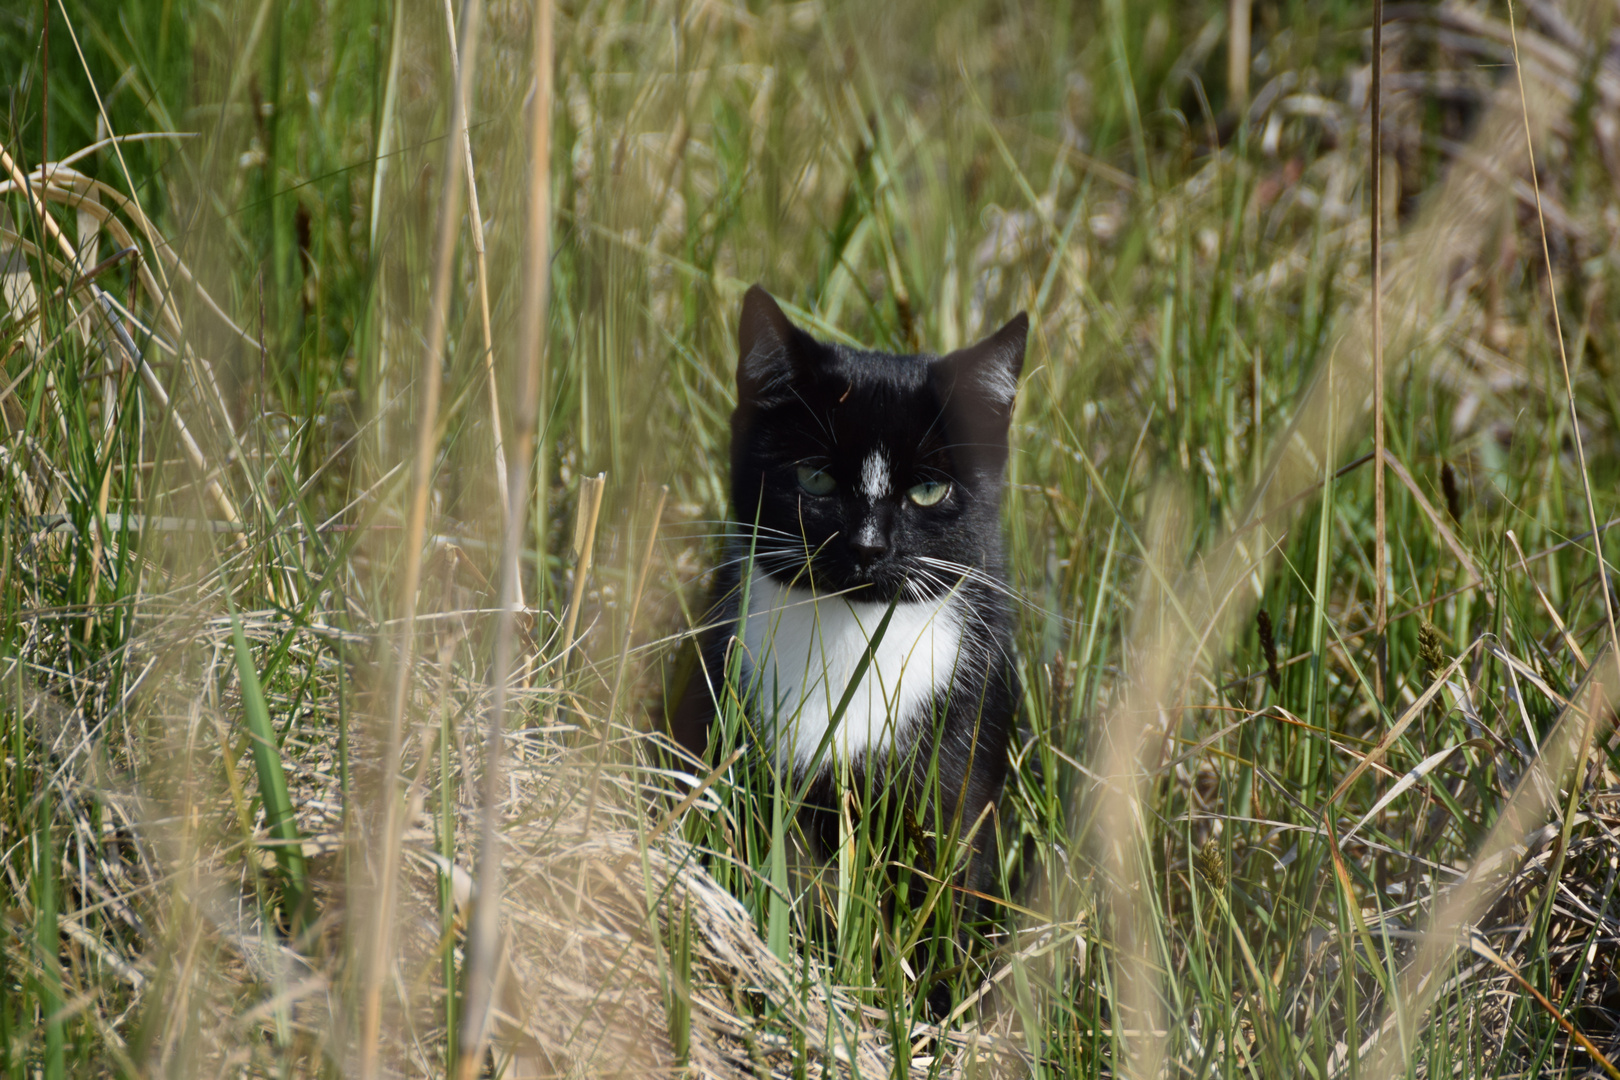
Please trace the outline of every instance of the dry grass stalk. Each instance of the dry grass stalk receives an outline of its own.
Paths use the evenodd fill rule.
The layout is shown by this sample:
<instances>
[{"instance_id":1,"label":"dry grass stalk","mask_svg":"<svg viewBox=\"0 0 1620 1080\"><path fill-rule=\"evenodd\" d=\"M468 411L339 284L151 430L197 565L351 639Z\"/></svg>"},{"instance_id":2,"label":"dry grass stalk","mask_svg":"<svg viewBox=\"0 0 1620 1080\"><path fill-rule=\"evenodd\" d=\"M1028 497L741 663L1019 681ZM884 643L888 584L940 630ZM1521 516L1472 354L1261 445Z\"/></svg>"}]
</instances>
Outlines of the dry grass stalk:
<instances>
[{"instance_id":1,"label":"dry grass stalk","mask_svg":"<svg viewBox=\"0 0 1620 1080\"><path fill-rule=\"evenodd\" d=\"M485 375L489 397L491 430L493 439L492 455L503 527L512 512L502 427L499 391L495 371L493 337L491 327L486 246L469 130L464 137L469 230L473 246ZM455 18L451 0L444 0L447 40L454 82L460 87L460 62L456 39ZM518 604L522 604L520 581ZM467 102L462 102L463 111L467 110Z\"/></svg>"},{"instance_id":2,"label":"dry grass stalk","mask_svg":"<svg viewBox=\"0 0 1620 1080\"><path fill-rule=\"evenodd\" d=\"M1229 0L1228 53L1227 75L1229 91L1233 104L1240 107L1249 103L1249 76L1252 63L1251 44L1252 0Z\"/></svg>"},{"instance_id":3,"label":"dry grass stalk","mask_svg":"<svg viewBox=\"0 0 1620 1080\"><path fill-rule=\"evenodd\" d=\"M1385 372L1384 356L1382 255L1383 241L1383 116L1382 99L1383 77L1383 0L1374 0L1372 23L1372 59L1370 105L1370 186L1371 340L1373 380L1372 407L1374 438L1374 537L1375 593L1373 682L1375 695L1381 703L1388 699L1388 547L1386 505Z\"/></svg>"},{"instance_id":4,"label":"dry grass stalk","mask_svg":"<svg viewBox=\"0 0 1620 1080\"><path fill-rule=\"evenodd\" d=\"M591 566L598 521L605 485L605 473L592 478L582 479L580 486L573 547L575 564L573 581L563 628L561 665L565 671L569 653L572 647Z\"/></svg>"},{"instance_id":5,"label":"dry grass stalk","mask_svg":"<svg viewBox=\"0 0 1620 1080\"><path fill-rule=\"evenodd\" d=\"M429 502L440 435L438 410L442 379L442 357L448 329L450 295L457 235L460 231L464 174L460 164L465 152L469 84L475 71L482 4L473 0L464 9L464 50L453 99L438 211L431 292L417 383L419 399L410 504L403 541L400 605L404 614L394 655L393 683L386 720L381 793L381 827L370 837L377 869L372 888L371 924L362 986L361 1027L358 1044L358 1073L367 1080L378 1074L384 986L394 960L392 941L395 925L395 889L403 808L395 785L400 768L405 719L414 670L417 603Z\"/></svg>"},{"instance_id":6,"label":"dry grass stalk","mask_svg":"<svg viewBox=\"0 0 1620 1080\"><path fill-rule=\"evenodd\" d=\"M553 50L551 0L536 0L532 17L534 92L531 105L526 232L523 254L523 303L519 320L516 411L516 467L509 476L508 513L503 537L498 626L492 675L495 689L485 743L485 782L481 800L479 886L466 946L465 987L458 1074L468 1080L481 1068L498 976L503 850L498 827L508 686L513 661L515 608L519 595L519 555L525 533L531 469L538 445L544 447L538 428L545 385L545 334L550 285L551 209L550 171ZM545 507L547 467L542 451L537 470L542 495L538 506ZM537 535L546 536L543 509Z\"/></svg>"}]
</instances>

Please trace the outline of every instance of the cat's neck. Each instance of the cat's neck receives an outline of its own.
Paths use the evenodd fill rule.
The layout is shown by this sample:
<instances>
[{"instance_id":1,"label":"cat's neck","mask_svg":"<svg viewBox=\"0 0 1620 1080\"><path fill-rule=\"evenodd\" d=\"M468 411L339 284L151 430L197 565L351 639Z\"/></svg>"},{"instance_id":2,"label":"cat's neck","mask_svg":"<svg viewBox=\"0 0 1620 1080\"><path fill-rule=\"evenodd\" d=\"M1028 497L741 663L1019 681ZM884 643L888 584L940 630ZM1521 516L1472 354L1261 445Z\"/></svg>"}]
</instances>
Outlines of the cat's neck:
<instances>
[{"instance_id":1,"label":"cat's neck","mask_svg":"<svg viewBox=\"0 0 1620 1080\"><path fill-rule=\"evenodd\" d=\"M747 616L741 620L745 684L754 703L751 710L780 760L801 775L810 768L861 661L870 648L872 657L837 726L830 753L824 753L817 770L837 761L853 762L869 754L908 750L919 725L951 683L968 642L964 634L964 598L954 591L934 599L895 602L882 638L871 643L891 604L858 600L854 595L819 595L811 589L785 584L756 568L748 580Z\"/></svg>"}]
</instances>

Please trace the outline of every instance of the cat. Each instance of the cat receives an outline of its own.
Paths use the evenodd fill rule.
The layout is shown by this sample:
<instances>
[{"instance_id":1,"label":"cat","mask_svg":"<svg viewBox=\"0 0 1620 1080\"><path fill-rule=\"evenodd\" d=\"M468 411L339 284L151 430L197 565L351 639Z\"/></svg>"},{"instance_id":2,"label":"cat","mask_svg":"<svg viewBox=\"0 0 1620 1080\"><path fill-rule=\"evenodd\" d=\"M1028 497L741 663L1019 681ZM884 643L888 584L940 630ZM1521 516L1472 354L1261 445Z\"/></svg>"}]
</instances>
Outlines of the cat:
<instances>
[{"instance_id":1,"label":"cat","mask_svg":"<svg viewBox=\"0 0 1620 1080\"><path fill-rule=\"evenodd\" d=\"M731 418L731 529L697 666L667 716L671 737L695 756L706 752L734 650L750 729L747 736L805 796L798 820L815 858L827 860L838 847L841 797L852 791L861 813L877 801L923 855L910 891L917 900L930 874L956 883L952 895L988 894L996 867L993 808L1005 781L1018 685L1012 661L1013 618L1004 572L1000 517L1008 431L1025 352L1029 319L1020 313L988 339L945 356L899 355L820 342L791 322L763 287L748 289L738 323L737 406ZM953 850L939 850L943 838L967 838Z\"/></svg>"}]
</instances>

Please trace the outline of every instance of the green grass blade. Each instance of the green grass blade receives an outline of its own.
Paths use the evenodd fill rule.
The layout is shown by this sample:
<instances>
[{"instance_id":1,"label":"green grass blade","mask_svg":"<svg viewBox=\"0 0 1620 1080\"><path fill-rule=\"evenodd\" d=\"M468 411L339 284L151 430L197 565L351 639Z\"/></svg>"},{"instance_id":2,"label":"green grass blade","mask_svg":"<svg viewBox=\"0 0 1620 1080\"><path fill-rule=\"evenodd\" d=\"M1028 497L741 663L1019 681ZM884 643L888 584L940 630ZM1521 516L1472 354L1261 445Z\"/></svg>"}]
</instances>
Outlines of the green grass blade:
<instances>
[{"instance_id":1,"label":"green grass blade","mask_svg":"<svg viewBox=\"0 0 1620 1080\"><path fill-rule=\"evenodd\" d=\"M248 728L260 794L270 835L274 842L274 855L283 877L287 895L286 909L295 930L302 927L308 891L304 858L278 742L260 681L240 619L233 605L229 605L234 651L240 683L244 717Z\"/></svg>"}]
</instances>

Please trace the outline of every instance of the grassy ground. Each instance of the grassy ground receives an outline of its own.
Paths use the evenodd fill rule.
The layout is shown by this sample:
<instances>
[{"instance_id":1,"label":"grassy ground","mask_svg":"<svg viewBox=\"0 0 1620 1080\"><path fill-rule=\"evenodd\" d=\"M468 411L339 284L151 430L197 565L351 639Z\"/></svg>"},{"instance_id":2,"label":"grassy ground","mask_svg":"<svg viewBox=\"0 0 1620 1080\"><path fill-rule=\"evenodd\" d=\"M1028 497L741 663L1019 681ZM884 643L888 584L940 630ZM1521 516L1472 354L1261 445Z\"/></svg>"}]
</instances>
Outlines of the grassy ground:
<instances>
[{"instance_id":1,"label":"grassy ground","mask_svg":"<svg viewBox=\"0 0 1620 1080\"><path fill-rule=\"evenodd\" d=\"M0 244L0 859L10 888L0 940L0 1046L7 1075L432 1074L485 1063L503 1075L1588 1076L1620 1057L1620 752L1612 736L1615 596L1596 557L1620 508L1620 80L1611 3L1391 5L1381 67L1385 524L1375 508L1369 9L1331 0L1258 5L1235 67L1229 8L1204 1L916 5L571 3L554 12L550 261L526 263L533 13L524 5L5 5ZM999 809L1007 919L982 933L949 1023L927 1021L910 959L927 913L894 910L859 826L819 891L799 889L771 776L747 752L672 770L646 744L664 670L700 609L722 519L737 303L760 280L820 334L893 349L952 349L1027 309L1034 326L1014 427L1006 516L1025 690L1013 781ZM506 507L517 506L522 615L500 618ZM536 425L525 423L525 317L545 316ZM460 144L449 17L471 90ZM480 937L483 899L499 898L504 936ZM506 700L489 690L504 649L516 656ZM498 773L487 767L490 716L506 734ZM1388 652L1376 646L1382 540Z\"/></svg>"}]
</instances>

